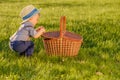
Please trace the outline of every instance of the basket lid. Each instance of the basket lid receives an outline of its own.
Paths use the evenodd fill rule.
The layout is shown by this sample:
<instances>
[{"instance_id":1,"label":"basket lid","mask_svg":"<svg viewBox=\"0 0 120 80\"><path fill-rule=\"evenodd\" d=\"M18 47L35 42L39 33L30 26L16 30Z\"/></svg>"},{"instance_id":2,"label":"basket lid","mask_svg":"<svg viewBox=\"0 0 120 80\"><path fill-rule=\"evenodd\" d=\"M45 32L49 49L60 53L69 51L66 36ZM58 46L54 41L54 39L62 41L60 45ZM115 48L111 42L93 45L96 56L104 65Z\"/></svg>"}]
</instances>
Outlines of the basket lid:
<instances>
[{"instance_id":1,"label":"basket lid","mask_svg":"<svg viewBox=\"0 0 120 80\"><path fill-rule=\"evenodd\" d=\"M66 38L71 40L75 40L79 41L83 40L81 36L77 34L66 31L66 17L64 16L62 16L60 20L60 31L47 32L42 35L44 38L57 39L62 38Z\"/></svg>"},{"instance_id":2,"label":"basket lid","mask_svg":"<svg viewBox=\"0 0 120 80\"><path fill-rule=\"evenodd\" d=\"M72 39L75 40L81 40L83 38L79 35L71 32L66 31L63 37L66 38Z\"/></svg>"},{"instance_id":3,"label":"basket lid","mask_svg":"<svg viewBox=\"0 0 120 80\"><path fill-rule=\"evenodd\" d=\"M65 38L72 40L82 40L83 39L80 35L66 31L63 36L62 38ZM57 39L61 38L60 36L60 32L59 31L55 31L53 32L47 32L42 35L42 37L47 38L53 39Z\"/></svg>"}]
</instances>

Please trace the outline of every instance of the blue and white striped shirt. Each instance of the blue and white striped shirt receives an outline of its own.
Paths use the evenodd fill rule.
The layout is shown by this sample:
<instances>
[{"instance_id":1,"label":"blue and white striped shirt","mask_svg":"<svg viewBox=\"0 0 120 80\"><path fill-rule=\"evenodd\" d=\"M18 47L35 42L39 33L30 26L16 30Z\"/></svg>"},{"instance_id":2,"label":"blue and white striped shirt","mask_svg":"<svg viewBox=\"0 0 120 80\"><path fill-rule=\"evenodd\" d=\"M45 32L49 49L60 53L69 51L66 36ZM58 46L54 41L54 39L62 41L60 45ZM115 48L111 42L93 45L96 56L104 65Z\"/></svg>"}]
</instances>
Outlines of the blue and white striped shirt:
<instances>
[{"instance_id":1,"label":"blue and white striped shirt","mask_svg":"<svg viewBox=\"0 0 120 80\"><path fill-rule=\"evenodd\" d=\"M10 41L29 41L30 39L30 37L32 37L37 33L35 29L34 28L33 24L30 22L26 22L22 24L21 25L17 31L10 37Z\"/></svg>"}]
</instances>

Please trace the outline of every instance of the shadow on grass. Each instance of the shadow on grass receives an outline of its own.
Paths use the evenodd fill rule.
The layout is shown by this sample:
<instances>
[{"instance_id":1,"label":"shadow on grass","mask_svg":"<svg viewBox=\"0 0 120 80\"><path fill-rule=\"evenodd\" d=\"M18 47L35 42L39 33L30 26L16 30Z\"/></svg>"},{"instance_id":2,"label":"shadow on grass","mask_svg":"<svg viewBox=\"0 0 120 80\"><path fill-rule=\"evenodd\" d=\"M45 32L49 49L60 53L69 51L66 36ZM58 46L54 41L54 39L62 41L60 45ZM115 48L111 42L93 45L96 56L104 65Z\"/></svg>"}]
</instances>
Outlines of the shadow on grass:
<instances>
[{"instance_id":1,"label":"shadow on grass","mask_svg":"<svg viewBox=\"0 0 120 80\"><path fill-rule=\"evenodd\" d=\"M9 60L12 56L16 56L17 57L15 58L20 57L17 53L17 52L11 50L9 46L9 39L3 39L5 40L0 40L0 52L2 52L3 53L5 58L9 58ZM34 51L35 53L39 53L41 49L42 51L44 47L43 48L42 38L39 39L35 40L33 40L33 41L35 45L35 50ZM33 55L34 55L34 54L33 53ZM37 55L36 54L36 56L37 56Z\"/></svg>"},{"instance_id":2,"label":"shadow on grass","mask_svg":"<svg viewBox=\"0 0 120 80\"><path fill-rule=\"evenodd\" d=\"M5 40L0 40L0 49L1 53L2 51L6 52L10 51L9 46L9 39L3 39Z\"/></svg>"},{"instance_id":3,"label":"shadow on grass","mask_svg":"<svg viewBox=\"0 0 120 80\"><path fill-rule=\"evenodd\" d=\"M18 56L17 53L16 53L10 49L9 44L9 39L3 39L5 40L0 40L0 51L3 55L3 57L9 59L14 59L10 57L14 56Z\"/></svg>"},{"instance_id":4,"label":"shadow on grass","mask_svg":"<svg viewBox=\"0 0 120 80\"><path fill-rule=\"evenodd\" d=\"M74 7L86 6L86 4L84 3L77 3L73 4L69 3L46 3L42 4L34 4L37 5L41 5L39 6L44 8L47 7L73 7L76 6Z\"/></svg>"},{"instance_id":5,"label":"shadow on grass","mask_svg":"<svg viewBox=\"0 0 120 80\"><path fill-rule=\"evenodd\" d=\"M33 2L33 5L37 5L43 8L48 7L63 7L61 6L66 7L72 7L76 6L77 7L82 6L86 6L88 4L82 3L73 3L75 4L67 3L44 3L34 4ZM18 3L27 2L25 1L18 1L14 0L16 1L12 0L13 1L3 0L5 1L0 1L0 3L7 3L5 2L9 3L13 3L20 2Z\"/></svg>"},{"instance_id":6,"label":"shadow on grass","mask_svg":"<svg viewBox=\"0 0 120 80\"><path fill-rule=\"evenodd\" d=\"M11 0L3 0L5 1L0 1L0 3L14 3L19 2L23 2L25 1L21 1Z\"/></svg>"},{"instance_id":7,"label":"shadow on grass","mask_svg":"<svg viewBox=\"0 0 120 80\"><path fill-rule=\"evenodd\" d=\"M19 16L17 16L9 14L0 14L0 18L1 17L9 18L7 17L12 18L19 18Z\"/></svg>"}]
</instances>

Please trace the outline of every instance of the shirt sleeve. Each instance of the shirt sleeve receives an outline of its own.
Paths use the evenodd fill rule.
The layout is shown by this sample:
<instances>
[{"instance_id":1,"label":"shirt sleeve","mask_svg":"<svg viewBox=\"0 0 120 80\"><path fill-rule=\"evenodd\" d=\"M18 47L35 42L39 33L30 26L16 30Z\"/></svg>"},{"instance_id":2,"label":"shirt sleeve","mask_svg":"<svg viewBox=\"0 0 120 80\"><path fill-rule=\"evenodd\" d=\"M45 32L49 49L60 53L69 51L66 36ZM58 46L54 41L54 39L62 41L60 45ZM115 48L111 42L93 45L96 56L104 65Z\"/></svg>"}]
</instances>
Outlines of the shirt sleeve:
<instances>
[{"instance_id":1,"label":"shirt sleeve","mask_svg":"<svg viewBox=\"0 0 120 80\"><path fill-rule=\"evenodd\" d=\"M34 37L34 36L37 32L36 31L33 27L29 27L29 36Z\"/></svg>"}]
</instances>

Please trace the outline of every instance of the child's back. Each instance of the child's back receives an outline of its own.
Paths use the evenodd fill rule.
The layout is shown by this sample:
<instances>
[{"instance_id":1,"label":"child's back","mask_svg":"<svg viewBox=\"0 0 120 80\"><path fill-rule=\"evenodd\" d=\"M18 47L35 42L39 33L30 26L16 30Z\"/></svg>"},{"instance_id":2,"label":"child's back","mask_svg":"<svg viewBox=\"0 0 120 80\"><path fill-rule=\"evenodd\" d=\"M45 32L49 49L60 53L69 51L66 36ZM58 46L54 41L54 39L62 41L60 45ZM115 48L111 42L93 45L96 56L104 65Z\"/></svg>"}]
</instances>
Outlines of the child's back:
<instances>
[{"instance_id":1,"label":"child's back","mask_svg":"<svg viewBox=\"0 0 120 80\"><path fill-rule=\"evenodd\" d=\"M24 8L23 9L21 12L21 16L22 14L21 19L22 17L23 21L21 25L17 31L10 37L10 48L13 50L17 52L21 55L31 56L34 50L34 44L30 39L30 37L37 38L41 36L45 30L43 27L39 27L36 31L34 28L34 27L38 21L39 16L39 12L34 6L30 5ZM26 15L23 14L25 13Z\"/></svg>"}]
</instances>

